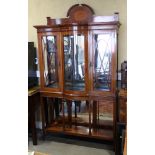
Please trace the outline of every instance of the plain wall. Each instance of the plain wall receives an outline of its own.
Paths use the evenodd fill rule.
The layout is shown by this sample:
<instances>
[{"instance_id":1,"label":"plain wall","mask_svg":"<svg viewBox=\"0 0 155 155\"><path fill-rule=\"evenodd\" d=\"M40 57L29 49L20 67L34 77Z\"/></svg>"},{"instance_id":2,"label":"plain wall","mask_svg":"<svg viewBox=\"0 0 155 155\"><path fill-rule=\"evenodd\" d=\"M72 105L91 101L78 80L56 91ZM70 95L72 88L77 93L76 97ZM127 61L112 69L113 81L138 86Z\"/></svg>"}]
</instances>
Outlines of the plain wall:
<instances>
[{"instance_id":1,"label":"plain wall","mask_svg":"<svg viewBox=\"0 0 155 155\"><path fill-rule=\"evenodd\" d=\"M120 30L119 28L118 56L118 65L120 70L120 64L125 60L127 60L127 0L29 0L28 3L28 41L32 41L35 42L35 46L37 47L37 32L35 28L32 26L37 25L46 25L47 21L46 22L46 17L57 18L62 18L66 17L67 12L70 7L75 4L80 3L84 3L88 5L93 8L94 11L96 16L102 16L113 15L115 11L116 12L119 12L119 18L121 25Z\"/></svg>"}]
</instances>

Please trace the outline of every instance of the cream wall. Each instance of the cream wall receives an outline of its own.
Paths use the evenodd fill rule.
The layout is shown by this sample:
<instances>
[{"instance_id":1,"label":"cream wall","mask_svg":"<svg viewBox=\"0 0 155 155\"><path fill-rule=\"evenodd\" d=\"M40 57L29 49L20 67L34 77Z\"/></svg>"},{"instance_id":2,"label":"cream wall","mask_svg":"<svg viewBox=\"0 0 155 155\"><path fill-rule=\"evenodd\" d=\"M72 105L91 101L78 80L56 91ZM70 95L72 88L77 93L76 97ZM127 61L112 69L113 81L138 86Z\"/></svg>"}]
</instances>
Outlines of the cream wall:
<instances>
[{"instance_id":1,"label":"cream wall","mask_svg":"<svg viewBox=\"0 0 155 155\"><path fill-rule=\"evenodd\" d=\"M118 45L119 51L118 49L119 54L118 56L119 66L120 69L120 63L125 60L127 59L127 4L126 0L29 0L28 9L28 41L34 41L35 43L36 48L37 46L37 34L36 29L32 26L35 25L46 25L46 17L59 18L67 17L66 16L66 14L69 8L73 5L79 3L84 3L92 7L95 13L95 15L113 15L114 12L119 12L119 17L121 25L122 24L119 30L119 41Z\"/></svg>"}]
</instances>

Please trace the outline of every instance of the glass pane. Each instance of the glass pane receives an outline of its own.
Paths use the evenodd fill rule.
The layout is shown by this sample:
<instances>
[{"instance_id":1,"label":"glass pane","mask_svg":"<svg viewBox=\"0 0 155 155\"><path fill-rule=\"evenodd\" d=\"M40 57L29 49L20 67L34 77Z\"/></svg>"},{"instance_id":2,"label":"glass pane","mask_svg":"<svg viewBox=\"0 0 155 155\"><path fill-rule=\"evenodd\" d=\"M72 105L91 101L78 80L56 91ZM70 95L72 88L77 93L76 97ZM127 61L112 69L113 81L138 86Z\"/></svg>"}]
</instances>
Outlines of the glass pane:
<instances>
[{"instance_id":1,"label":"glass pane","mask_svg":"<svg viewBox=\"0 0 155 155\"><path fill-rule=\"evenodd\" d=\"M80 134L88 135L89 133L89 106L88 102L84 101L70 101L68 102L67 100L66 107L64 107L65 113L65 131L73 133Z\"/></svg>"},{"instance_id":2,"label":"glass pane","mask_svg":"<svg viewBox=\"0 0 155 155\"><path fill-rule=\"evenodd\" d=\"M64 36L64 67L65 65L64 70L65 79L64 81L65 85L65 89L70 90L84 90L85 86L85 71L84 50L84 35L66 35L68 36Z\"/></svg>"},{"instance_id":3,"label":"glass pane","mask_svg":"<svg viewBox=\"0 0 155 155\"><path fill-rule=\"evenodd\" d=\"M112 49L112 38L111 34L107 33L108 34L96 34L94 35L95 45L94 53L93 57L95 58L94 61L94 89L97 90L102 90L109 91L111 88L111 67Z\"/></svg>"},{"instance_id":4,"label":"glass pane","mask_svg":"<svg viewBox=\"0 0 155 155\"><path fill-rule=\"evenodd\" d=\"M57 57L58 53L57 49L56 36L44 36L42 39L43 54L44 58L44 72L45 86L48 87L54 88L58 87L59 78L58 77L58 64Z\"/></svg>"},{"instance_id":5,"label":"glass pane","mask_svg":"<svg viewBox=\"0 0 155 155\"><path fill-rule=\"evenodd\" d=\"M110 138L108 139L113 139L113 129L112 131L113 127L113 102L109 101L104 101L106 100L102 101L94 101L91 106L92 116L91 114L92 118L91 116L91 121L92 131L91 129L92 136L97 136L101 137L106 135L106 137Z\"/></svg>"}]
</instances>

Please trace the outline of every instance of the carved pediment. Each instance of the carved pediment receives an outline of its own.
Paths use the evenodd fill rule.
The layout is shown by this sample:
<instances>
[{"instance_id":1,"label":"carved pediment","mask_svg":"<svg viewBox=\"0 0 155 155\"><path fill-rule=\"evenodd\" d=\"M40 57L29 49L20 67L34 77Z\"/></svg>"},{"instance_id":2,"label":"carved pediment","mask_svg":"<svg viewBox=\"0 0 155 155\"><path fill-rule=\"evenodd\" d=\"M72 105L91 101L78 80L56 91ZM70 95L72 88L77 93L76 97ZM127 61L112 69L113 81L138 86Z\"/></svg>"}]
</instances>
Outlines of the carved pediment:
<instances>
[{"instance_id":1,"label":"carved pediment","mask_svg":"<svg viewBox=\"0 0 155 155\"><path fill-rule=\"evenodd\" d=\"M89 6L85 4L75 4L77 5L73 5L72 8L71 6L67 13L67 17L71 19L73 21L71 22L80 23L87 23L91 21L92 19L92 15L93 17L94 13L93 9Z\"/></svg>"}]
</instances>

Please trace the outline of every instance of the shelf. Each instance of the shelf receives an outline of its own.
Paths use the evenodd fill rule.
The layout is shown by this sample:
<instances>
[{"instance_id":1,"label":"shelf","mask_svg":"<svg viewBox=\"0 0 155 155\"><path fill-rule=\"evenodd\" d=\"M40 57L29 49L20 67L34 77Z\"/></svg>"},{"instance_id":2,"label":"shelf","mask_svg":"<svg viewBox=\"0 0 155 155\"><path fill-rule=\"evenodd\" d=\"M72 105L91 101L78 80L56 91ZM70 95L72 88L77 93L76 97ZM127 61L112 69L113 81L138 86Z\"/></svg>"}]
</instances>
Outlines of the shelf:
<instances>
[{"instance_id":1,"label":"shelf","mask_svg":"<svg viewBox=\"0 0 155 155\"><path fill-rule=\"evenodd\" d=\"M72 116L72 123L70 124L74 125L79 126L89 127L89 121L88 119L90 118L84 117L80 117L74 118L76 117ZM98 127L102 129L113 129L113 122L112 120L108 120L104 119L106 120L102 119L104 120L98 120L97 124L95 125ZM63 122L63 118L61 115L60 119L61 118L58 122L59 126L62 126ZM65 124L69 124L68 116L64 116L64 120ZM93 123L90 124L93 125ZM92 120L91 121L92 123Z\"/></svg>"},{"instance_id":2,"label":"shelf","mask_svg":"<svg viewBox=\"0 0 155 155\"><path fill-rule=\"evenodd\" d=\"M98 139L102 139L110 141L114 140L113 139L113 130L97 129L92 129L91 133L93 134L91 136Z\"/></svg>"},{"instance_id":3,"label":"shelf","mask_svg":"<svg viewBox=\"0 0 155 155\"><path fill-rule=\"evenodd\" d=\"M82 126L78 126L72 125L72 127L70 128L65 128L65 132L64 130L65 133L70 135L74 134L82 136L89 136L89 128L87 127Z\"/></svg>"},{"instance_id":4,"label":"shelf","mask_svg":"<svg viewBox=\"0 0 155 155\"><path fill-rule=\"evenodd\" d=\"M48 127L44 130L47 132L51 132L49 131L56 132L63 132L63 127L61 126L50 126L52 127Z\"/></svg>"},{"instance_id":5,"label":"shelf","mask_svg":"<svg viewBox=\"0 0 155 155\"><path fill-rule=\"evenodd\" d=\"M64 131L63 128L63 127L59 125L55 126L48 127L44 130L47 132L63 133L67 135L73 135L85 137L98 139L110 141L113 141L113 130L99 129L91 129L91 135L89 132L89 127L79 126L72 125L71 129L70 127L65 127Z\"/></svg>"}]
</instances>

